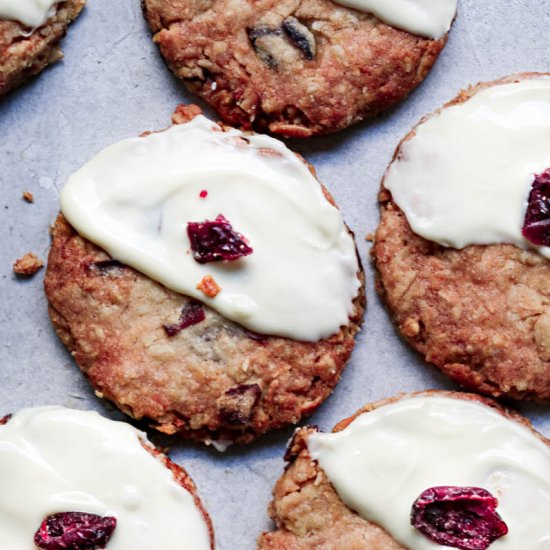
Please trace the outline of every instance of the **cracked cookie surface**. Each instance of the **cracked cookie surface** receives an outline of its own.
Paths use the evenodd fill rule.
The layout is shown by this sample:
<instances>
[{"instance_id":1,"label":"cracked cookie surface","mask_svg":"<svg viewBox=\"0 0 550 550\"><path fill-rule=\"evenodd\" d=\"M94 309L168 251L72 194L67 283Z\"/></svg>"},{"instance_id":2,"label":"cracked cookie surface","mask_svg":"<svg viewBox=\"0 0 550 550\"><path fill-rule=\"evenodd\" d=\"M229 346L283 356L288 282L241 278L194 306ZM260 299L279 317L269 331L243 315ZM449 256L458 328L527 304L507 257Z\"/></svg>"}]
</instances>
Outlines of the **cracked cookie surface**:
<instances>
[{"instance_id":1,"label":"cracked cookie surface","mask_svg":"<svg viewBox=\"0 0 550 550\"><path fill-rule=\"evenodd\" d=\"M354 345L354 337L360 327L364 310L363 273L359 274L362 284L354 301L354 310L347 325L331 337L317 342L307 342L255 334L203 305L204 319L191 314L192 322L185 323L194 300L170 290L129 267L110 259L104 251L77 234L60 214L55 224L45 283L46 293L50 303L50 316L58 334L99 395L113 401L121 410L138 419L145 419L162 432L172 434L177 432L188 439L247 442L272 429L296 423L326 399L336 384ZM199 112L193 106L177 110L176 120L184 122Z\"/></svg>"},{"instance_id":2,"label":"cracked cookie surface","mask_svg":"<svg viewBox=\"0 0 550 550\"><path fill-rule=\"evenodd\" d=\"M496 397L520 398L550 401L550 262L537 253L520 249L512 245L469 246L460 250L445 247L424 239L413 233L402 211L395 205L389 192L383 188L380 195L381 221L377 231L372 256L378 271L377 287L403 337L430 362L463 387ZM498 83L506 83L540 75L524 74L470 88L445 107L464 102L477 92ZM415 135L413 131L405 140Z\"/></svg>"},{"instance_id":3,"label":"cracked cookie surface","mask_svg":"<svg viewBox=\"0 0 550 550\"><path fill-rule=\"evenodd\" d=\"M63 54L60 47L60 41L66 34L68 25L78 16L85 4L85 0L67 0L56 5L54 13L45 24L30 34L30 30L19 22L13 21L0 20L0 98L29 78L41 72L46 66L55 62L62 58Z\"/></svg>"},{"instance_id":4,"label":"cracked cookie surface","mask_svg":"<svg viewBox=\"0 0 550 550\"><path fill-rule=\"evenodd\" d=\"M401 100L425 78L446 42L446 37L436 40L419 37L387 25L372 15L343 7L329 0L143 0L144 12L167 64L178 77L183 79L188 87L213 107L226 122L243 127L293 137L306 137L340 130L364 118L374 116Z\"/></svg>"}]
</instances>

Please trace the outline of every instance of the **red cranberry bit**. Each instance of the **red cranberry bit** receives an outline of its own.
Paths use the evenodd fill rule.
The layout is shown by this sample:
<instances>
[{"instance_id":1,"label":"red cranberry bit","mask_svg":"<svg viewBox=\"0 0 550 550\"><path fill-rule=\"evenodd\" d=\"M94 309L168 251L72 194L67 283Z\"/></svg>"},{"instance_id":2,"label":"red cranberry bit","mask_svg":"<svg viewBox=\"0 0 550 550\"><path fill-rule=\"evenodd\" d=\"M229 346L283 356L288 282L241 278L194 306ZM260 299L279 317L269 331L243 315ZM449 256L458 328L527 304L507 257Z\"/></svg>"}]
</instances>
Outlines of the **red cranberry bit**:
<instances>
[{"instance_id":1,"label":"red cranberry bit","mask_svg":"<svg viewBox=\"0 0 550 550\"><path fill-rule=\"evenodd\" d=\"M541 174L535 176L530 194L522 232L524 237L533 244L540 246L550 246L550 169L547 170Z\"/></svg>"},{"instance_id":2,"label":"red cranberry bit","mask_svg":"<svg viewBox=\"0 0 550 550\"><path fill-rule=\"evenodd\" d=\"M184 329L192 325L197 324L205 320L205 313L201 303L195 301L191 301L183 307L177 324L163 325L164 330L169 337L172 337L176 335Z\"/></svg>"},{"instance_id":3,"label":"red cranberry bit","mask_svg":"<svg viewBox=\"0 0 550 550\"><path fill-rule=\"evenodd\" d=\"M208 191L206 190L202 190L199 195L202 199L206 198L208 195Z\"/></svg>"},{"instance_id":4,"label":"red cranberry bit","mask_svg":"<svg viewBox=\"0 0 550 550\"><path fill-rule=\"evenodd\" d=\"M208 262L227 261L232 261L251 254L254 250L249 246L246 238L234 230L229 222L221 213L214 221L194 222L188 222L187 231L193 253L194 259L199 263L203 264Z\"/></svg>"},{"instance_id":5,"label":"red cranberry bit","mask_svg":"<svg viewBox=\"0 0 550 550\"><path fill-rule=\"evenodd\" d=\"M34 537L34 542L37 547L44 550L104 550L113 533L116 526L116 517L104 517L94 514L79 512L65 512L48 516L42 523Z\"/></svg>"},{"instance_id":6,"label":"red cranberry bit","mask_svg":"<svg viewBox=\"0 0 550 550\"><path fill-rule=\"evenodd\" d=\"M253 415L254 409L258 404L262 396L261 387L257 384L240 384L224 392L226 393L218 400L219 413L219 417L222 422L226 424L235 426L242 425L249 423Z\"/></svg>"},{"instance_id":7,"label":"red cranberry bit","mask_svg":"<svg viewBox=\"0 0 550 550\"><path fill-rule=\"evenodd\" d=\"M496 511L498 503L497 499L484 489L475 487L453 487L444 486L430 488L423 492L413 504L411 514L411 524L433 541L441 545L467 550L485 550L497 539L508 533L508 528Z\"/></svg>"}]
</instances>

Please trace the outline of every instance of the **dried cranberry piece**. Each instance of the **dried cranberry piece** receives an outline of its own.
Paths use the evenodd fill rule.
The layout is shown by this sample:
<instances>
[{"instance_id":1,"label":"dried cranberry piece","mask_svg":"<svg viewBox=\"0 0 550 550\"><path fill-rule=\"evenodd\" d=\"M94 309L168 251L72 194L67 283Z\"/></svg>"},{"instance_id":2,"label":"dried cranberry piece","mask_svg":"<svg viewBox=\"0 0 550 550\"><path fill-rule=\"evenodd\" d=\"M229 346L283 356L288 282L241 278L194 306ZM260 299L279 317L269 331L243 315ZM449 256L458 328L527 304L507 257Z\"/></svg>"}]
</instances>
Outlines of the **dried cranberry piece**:
<instances>
[{"instance_id":1,"label":"dried cranberry piece","mask_svg":"<svg viewBox=\"0 0 550 550\"><path fill-rule=\"evenodd\" d=\"M116 517L104 517L90 513L76 512L64 512L48 516L42 523L34 537L34 542L37 547L44 550L103 550L111 537L116 526Z\"/></svg>"},{"instance_id":2,"label":"dried cranberry piece","mask_svg":"<svg viewBox=\"0 0 550 550\"><path fill-rule=\"evenodd\" d=\"M199 263L203 264L208 262L225 261L232 261L251 254L253 250L247 243L247 238L234 231L229 221L220 213L214 221L194 222L188 222L187 231L193 253L194 259Z\"/></svg>"},{"instance_id":3,"label":"dried cranberry piece","mask_svg":"<svg viewBox=\"0 0 550 550\"><path fill-rule=\"evenodd\" d=\"M311 31L297 19L291 16L285 19L282 24L282 28L285 33L293 45L303 53L304 57L308 60L313 60L316 50L315 38Z\"/></svg>"},{"instance_id":4,"label":"dried cranberry piece","mask_svg":"<svg viewBox=\"0 0 550 550\"><path fill-rule=\"evenodd\" d=\"M280 28L275 28L264 25L260 25L258 26L247 29L247 35L254 49L260 60L264 63L271 69L277 69L278 65L278 62L270 48L270 44L264 39L267 38L281 36L282 33Z\"/></svg>"},{"instance_id":5,"label":"dried cranberry piece","mask_svg":"<svg viewBox=\"0 0 550 550\"><path fill-rule=\"evenodd\" d=\"M192 301L183 306L178 323L167 325L163 325L164 330L169 337L172 337L176 335L182 330L192 325L197 324L205 320L205 314L203 306L200 302Z\"/></svg>"},{"instance_id":6,"label":"dried cranberry piece","mask_svg":"<svg viewBox=\"0 0 550 550\"><path fill-rule=\"evenodd\" d=\"M97 273L103 276L112 275L117 277L122 275L124 266L125 265L118 261L119 260L109 259L88 264L88 269L92 272Z\"/></svg>"},{"instance_id":7,"label":"dried cranberry piece","mask_svg":"<svg viewBox=\"0 0 550 550\"><path fill-rule=\"evenodd\" d=\"M541 246L550 246L550 169L547 170L541 174L535 176L530 194L522 232L524 237L532 243Z\"/></svg>"},{"instance_id":8,"label":"dried cranberry piece","mask_svg":"<svg viewBox=\"0 0 550 550\"><path fill-rule=\"evenodd\" d=\"M442 486L430 488L423 492L413 504L411 514L411 524L434 542L446 546L467 550L485 550L497 539L508 533L508 527L495 510L498 504L497 499L484 489L475 487L463 487Z\"/></svg>"},{"instance_id":9,"label":"dried cranberry piece","mask_svg":"<svg viewBox=\"0 0 550 550\"><path fill-rule=\"evenodd\" d=\"M254 408L257 406L261 398L262 392L259 384L240 384L224 392L226 393L218 400L219 416L221 421L226 424L235 426L246 424L251 420Z\"/></svg>"}]
</instances>

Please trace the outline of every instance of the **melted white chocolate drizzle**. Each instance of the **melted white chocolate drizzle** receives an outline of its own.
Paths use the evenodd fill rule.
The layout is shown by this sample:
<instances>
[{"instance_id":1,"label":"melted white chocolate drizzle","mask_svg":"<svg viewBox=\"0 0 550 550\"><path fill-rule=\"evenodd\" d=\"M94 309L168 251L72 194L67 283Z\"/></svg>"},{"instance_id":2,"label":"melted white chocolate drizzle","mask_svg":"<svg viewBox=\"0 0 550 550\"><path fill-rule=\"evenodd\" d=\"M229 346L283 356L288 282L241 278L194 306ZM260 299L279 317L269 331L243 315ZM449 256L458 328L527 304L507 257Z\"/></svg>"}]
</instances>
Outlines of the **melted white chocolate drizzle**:
<instances>
[{"instance_id":1,"label":"melted white chocolate drizzle","mask_svg":"<svg viewBox=\"0 0 550 550\"><path fill-rule=\"evenodd\" d=\"M0 0L0 19L18 21L31 28L37 28L44 24L51 15L53 6L62 0Z\"/></svg>"},{"instance_id":2,"label":"melted white chocolate drizzle","mask_svg":"<svg viewBox=\"0 0 550 550\"><path fill-rule=\"evenodd\" d=\"M25 409L14 415L0 430L0 547L4 550L36 550L33 541L34 534L44 519L53 514L65 512L83 512L116 517L117 526L107 546L109 550L179 550L186 548L197 550L210 550L210 538L207 525L191 494L175 481L171 471L144 449L140 441L147 442L145 435L127 424L108 420L93 412L78 411L56 407L44 407L33 409Z\"/></svg>"},{"instance_id":3,"label":"melted white chocolate drizzle","mask_svg":"<svg viewBox=\"0 0 550 550\"><path fill-rule=\"evenodd\" d=\"M303 162L279 141L264 135L245 135L235 129L225 132L202 115L185 124L176 125L165 131L122 141L102 151L71 177L61 195L62 212L80 234L102 247L113 257L178 292L201 300L224 316L259 333L279 335L301 340L315 341L332 335L348 322L360 284L357 274L359 267L353 239L347 230L339 211L327 201L320 185ZM235 261L200 264L192 257L186 223L214 220L220 213L250 242L254 253ZM204 277L210 275L222 290L214 297L208 297L196 287Z\"/></svg>"},{"instance_id":4,"label":"melted white chocolate drizzle","mask_svg":"<svg viewBox=\"0 0 550 550\"><path fill-rule=\"evenodd\" d=\"M457 10L457 0L334 0L340 4L365 12L371 13L387 24L420 36L436 39L443 37L449 30Z\"/></svg>"},{"instance_id":5,"label":"melted white chocolate drizzle","mask_svg":"<svg viewBox=\"0 0 550 550\"><path fill-rule=\"evenodd\" d=\"M423 396L402 399L359 416L341 432L325 434L315 433L308 438L308 447L311 455L319 464L345 504L366 519L380 525L397 541L410 550L428 550L442 548L410 525L410 514L413 503L427 488L438 486L482 487L498 499L497 511L509 528L509 534L491 544L491 550L547 550L550 546L550 523L547 518L550 507L550 449L525 426L476 401L437 396Z\"/></svg>"},{"instance_id":6,"label":"melted white chocolate drizzle","mask_svg":"<svg viewBox=\"0 0 550 550\"><path fill-rule=\"evenodd\" d=\"M424 238L458 249L474 244L487 244L509 243L525 249L531 248L550 259L550 247L536 247L523 237L522 232L529 195L535 176L550 168L550 78L540 77L509 84L498 85L482 90L463 103L446 108L417 127L414 136L401 145L397 158L389 167L383 185L391 191L393 200L403 211L413 231Z\"/></svg>"}]
</instances>

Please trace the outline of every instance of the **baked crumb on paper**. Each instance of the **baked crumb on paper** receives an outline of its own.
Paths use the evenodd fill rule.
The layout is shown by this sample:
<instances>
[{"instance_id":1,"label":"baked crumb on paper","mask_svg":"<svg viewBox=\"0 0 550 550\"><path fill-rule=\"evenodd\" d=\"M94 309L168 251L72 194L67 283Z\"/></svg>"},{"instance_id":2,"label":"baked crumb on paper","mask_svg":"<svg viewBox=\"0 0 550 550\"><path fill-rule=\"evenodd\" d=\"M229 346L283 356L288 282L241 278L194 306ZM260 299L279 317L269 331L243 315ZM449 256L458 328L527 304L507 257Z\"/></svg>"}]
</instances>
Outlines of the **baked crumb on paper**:
<instances>
[{"instance_id":1,"label":"baked crumb on paper","mask_svg":"<svg viewBox=\"0 0 550 550\"><path fill-rule=\"evenodd\" d=\"M34 253L29 252L23 256L15 261L13 265L13 272L20 276L25 276L29 277L35 274L44 266L44 262L37 257Z\"/></svg>"}]
</instances>

